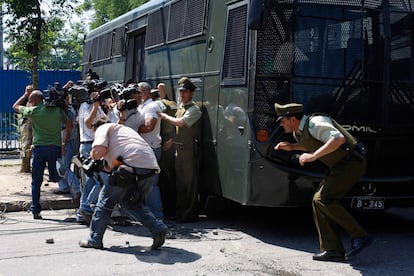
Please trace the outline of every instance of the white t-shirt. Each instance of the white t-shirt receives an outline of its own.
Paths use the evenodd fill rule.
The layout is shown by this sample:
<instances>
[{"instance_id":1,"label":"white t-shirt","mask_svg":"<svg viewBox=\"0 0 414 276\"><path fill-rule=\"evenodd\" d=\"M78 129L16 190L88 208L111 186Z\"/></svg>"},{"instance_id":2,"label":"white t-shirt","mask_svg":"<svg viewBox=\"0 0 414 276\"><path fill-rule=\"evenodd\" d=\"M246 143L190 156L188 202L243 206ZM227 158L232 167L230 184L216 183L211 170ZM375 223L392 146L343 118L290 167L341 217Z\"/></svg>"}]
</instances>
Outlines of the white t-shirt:
<instances>
[{"instance_id":1,"label":"white t-shirt","mask_svg":"<svg viewBox=\"0 0 414 276\"><path fill-rule=\"evenodd\" d=\"M161 143L160 128L161 120L158 114L161 110L158 104L156 104L153 100L149 98L138 107L139 110L142 115L143 119L142 125L147 119L157 118L157 122L153 130L153 131L146 133L140 133L140 134L148 143L152 148L159 148L161 147Z\"/></svg>"},{"instance_id":2,"label":"white t-shirt","mask_svg":"<svg viewBox=\"0 0 414 276\"><path fill-rule=\"evenodd\" d=\"M147 169L153 169L160 170L154 153L152 149L144 139L136 132L129 127L123 125L112 123L107 123L98 127L95 133L95 139L91 147L100 146L104 146L108 150L104 158L111 167L114 160L121 156L124 163L131 167Z\"/></svg>"},{"instance_id":3,"label":"white t-shirt","mask_svg":"<svg viewBox=\"0 0 414 276\"><path fill-rule=\"evenodd\" d=\"M125 115L126 119L123 123L123 125L124 125L131 128L137 132L139 127L143 122L143 117L138 109L139 108L137 108L129 110L127 108ZM120 112L115 106L114 111L114 113L117 118L116 122L118 122L118 121L120 117Z\"/></svg>"},{"instance_id":4,"label":"white t-shirt","mask_svg":"<svg viewBox=\"0 0 414 276\"><path fill-rule=\"evenodd\" d=\"M88 102L83 102L85 103L82 103L79 109L78 116L79 124L80 142L90 142L94 140L94 131L86 126L85 120L88 118L92 110L92 105L87 103ZM96 122L100 119L106 117L105 113L103 111L100 106L99 106L95 117L92 123L92 124Z\"/></svg>"}]
</instances>

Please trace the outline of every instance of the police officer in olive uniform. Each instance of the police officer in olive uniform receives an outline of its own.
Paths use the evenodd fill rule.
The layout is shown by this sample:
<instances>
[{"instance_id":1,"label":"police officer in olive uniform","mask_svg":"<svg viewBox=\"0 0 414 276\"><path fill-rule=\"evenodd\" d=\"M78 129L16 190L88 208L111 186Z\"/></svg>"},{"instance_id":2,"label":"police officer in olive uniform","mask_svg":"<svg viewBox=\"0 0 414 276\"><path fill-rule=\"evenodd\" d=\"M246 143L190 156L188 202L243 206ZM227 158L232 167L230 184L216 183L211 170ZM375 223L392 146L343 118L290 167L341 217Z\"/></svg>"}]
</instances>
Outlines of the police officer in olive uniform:
<instances>
[{"instance_id":1,"label":"police officer in olive uniform","mask_svg":"<svg viewBox=\"0 0 414 276\"><path fill-rule=\"evenodd\" d=\"M30 118L21 118L21 125L20 129L21 133L21 139L22 161L21 168L20 172L25 173L30 173L31 171L31 167L30 163L31 159L32 143L33 136L32 127L32 122ZM29 96L30 94L33 90L34 90L32 85L27 85L25 89ZM28 104L28 100L27 100L22 104L27 105Z\"/></svg>"},{"instance_id":2,"label":"police officer in olive uniform","mask_svg":"<svg viewBox=\"0 0 414 276\"><path fill-rule=\"evenodd\" d=\"M200 108L192 101L193 95L196 88L194 84L187 78L183 78L179 80L180 105L176 113L175 118L165 113L160 113L161 118L173 124L176 128L176 132L172 142L174 144L176 152L175 164L176 182L176 218L178 222L185 222L192 221L197 218L199 176L200 158L201 117L202 113Z\"/></svg>"},{"instance_id":3,"label":"police officer in olive uniform","mask_svg":"<svg viewBox=\"0 0 414 276\"><path fill-rule=\"evenodd\" d=\"M344 136L333 124L331 119L327 116L319 115L309 116L303 115L303 105L295 103L283 105L275 103L275 108L280 124L284 129L286 133L292 133L297 143L281 142L275 146L275 150L284 150L288 151L297 150L306 151L298 157L300 165L318 160L325 164L328 168L325 176L320 183L319 187L314 195L312 204L315 224L318 232L321 252L313 256L313 260L326 261L342 261L351 258L371 243L372 239L346 209L339 202L365 172L366 168L366 159L360 160L341 147L346 141ZM347 232L352 237L351 249L345 253L338 226Z\"/></svg>"}]
</instances>

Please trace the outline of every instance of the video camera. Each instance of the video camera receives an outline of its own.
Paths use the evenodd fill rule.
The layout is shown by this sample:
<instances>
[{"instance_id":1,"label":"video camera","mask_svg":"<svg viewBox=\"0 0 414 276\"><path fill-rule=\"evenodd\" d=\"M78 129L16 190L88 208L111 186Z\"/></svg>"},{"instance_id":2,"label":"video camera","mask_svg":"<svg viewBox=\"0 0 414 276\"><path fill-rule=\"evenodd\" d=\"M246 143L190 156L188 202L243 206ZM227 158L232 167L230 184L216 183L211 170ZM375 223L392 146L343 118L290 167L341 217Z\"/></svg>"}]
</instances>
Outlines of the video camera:
<instances>
[{"instance_id":1,"label":"video camera","mask_svg":"<svg viewBox=\"0 0 414 276\"><path fill-rule=\"evenodd\" d=\"M103 100L111 97L110 89L103 89L107 86L107 82L104 80L97 80L93 79L91 80L83 80L79 81L74 85L68 89L68 93L72 95L72 103L76 106L80 106L83 102L94 103L92 102ZM94 92L99 92L99 98L91 100L90 95Z\"/></svg>"},{"instance_id":2,"label":"video camera","mask_svg":"<svg viewBox=\"0 0 414 276\"><path fill-rule=\"evenodd\" d=\"M138 91L136 87L131 85L125 88L122 84L118 83L114 83L112 86L101 91L101 94L109 94L113 96L116 100L116 101L120 103L118 106L120 111L123 111L127 109L130 110L136 108L138 105L135 99L131 98L132 95L138 93Z\"/></svg>"},{"instance_id":3,"label":"video camera","mask_svg":"<svg viewBox=\"0 0 414 276\"><path fill-rule=\"evenodd\" d=\"M95 172L98 173L104 170L104 160L102 159L98 160L94 160L89 157L87 158L82 160L82 167L84 171L88 176L92 176Z\"/></svg>"},{"instance_id":4,"label":"video camera","mask_svg":"<svg viewBox=\"0 0 414 276\"><path fill-rule=\"evenodd\" d=\"M49 85L47 89L43 90L44 104L48 107L58 107L65 108L66 106L65 98L66 94L62 90L59 82L55 82L53 86Z\"/></svg>"}]
</instances>

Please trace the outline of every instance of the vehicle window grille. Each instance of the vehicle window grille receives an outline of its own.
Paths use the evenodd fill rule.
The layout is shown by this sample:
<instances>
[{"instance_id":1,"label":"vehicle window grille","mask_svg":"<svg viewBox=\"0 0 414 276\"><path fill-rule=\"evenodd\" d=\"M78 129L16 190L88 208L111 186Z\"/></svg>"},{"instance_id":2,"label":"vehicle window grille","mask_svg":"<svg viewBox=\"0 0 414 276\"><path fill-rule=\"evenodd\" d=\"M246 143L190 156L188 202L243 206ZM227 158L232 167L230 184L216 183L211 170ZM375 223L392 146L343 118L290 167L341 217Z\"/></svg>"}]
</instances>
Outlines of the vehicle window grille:
<instances>
[{"instance_id":1,"label":"vehicle window grille","mask_svg":"<svg viewBox=\"0 0 414 276\"><path fill-rule=\"evenodd\" d=\"M170 11L168 30L167 42L172 42L190 37L199 35L203 34L204 30L205 17L206 13L207 0L182 0L171 4Z\"/></svg>"},{"instance_id":2,"label":"vehicle window grille","mask_svg":"<svg viewBox=\"0 0 414 276\"><path fill-rule=\"evenodd\" d=\"M94 38L92 41L91 49L90 54L90 60L88 61L92 62L96 61L98 58L98 51L99 43L98 38Z\"/></svg>"},{"instance_id":3,"label":"vehicle window grille","mask_svg":"<svg viewBox=\"0 0 414 276\"><path fill-rule=\"evenodd\" d=\"M279 80L265 79L267 80L260 80L256 81L255 96L254 104L255 104L254 112L253 116L254 128L256 131L262 129L267 130L270 132L275 128L277 116L275 114L273 106L275 102L284 102L288 100L287 95L284 95L281 93L282 89L274 89L280 86Z\"/></svg>"},{"instance_id":4,"label":"vehicle window grille","mask_svg":"<svg viewBox=\"0 0 414 276\"><path fill-rule=\"evenodd\" d=\"M360 7L364 6L366 8L377 8L381 6L382 4L382 0L363 0L365 1L359 0L298 0L297 3L300 4L304 4L325 5L334 5L351 6ZM398 5L403 5L407 6L410 5L406 2L411 1L411 8L413 5L412 0L393 0L396 4L398 1ZM288 4L292 4L296 1L292 0L288 0L290 1L284 1L284 3ZM392 5L391 2L390 5Z\"/></svg>"},{"instance_id":5,"label":"vehicle window grille","mask_svg":"<svg viewBox=\"0 0 414 276\"><path fill-rule=\"evenodd\" d=\"M247 50L246 52L247 34L246 24L247 10L247 5L243 5L235 8L229 9L227 25L226 30L226 34L224 54L222 74L222 78L223 84L233 85L236 84L244 84L246 76L246 58Z\"/></svg>"},{"instance_id":6,"label":"vehicle window grille","mask_svg":"<svg viewBox=\"0 0 414 276\"><path fill-rule=\"evenodd\" d=\"M125 28L123 27L119 27L121 28L117 28L113 33L112 50L112 56L116 56L124 54L123 53L123 49L124 45L123 41L124 41Z\"/></svg>"},{"instance_id":7,"label":"vehicle window grille","mask_svg":"<svg viewBox=\"0 0 414 276\"><path fill-rule=\"evenodd\" d=\"M97 60L100 60L108 58L111 56L111 48L112 36L112 32L110 32L98 38L98 45L97 50L98 48L97 55Z\"/></svg>"},{"instance_id":8,"label":"vehicle window grille","mask_svg":"<svg viewBox=\"0 0 414 276\"><path fill-rule=\"evenodd\" d=\"M92 41L86 41L84 46L83 57L82 62L85 63L90 62L91 60Z\"/></svg>"},{"instance_id":9,"label":"vehicle window grille","mask_svg":"<svg viewBox=\"0 0 414 276\"><path fill-rule=\"evenodd\" d=\"M168 18L168 8L163 8L155 12L148 15L148 22L146 36L146 48L156 47L164 44L166 36L166 25Z\"/></svg>"},{"instance_id":10,"label":"vehicle window grille","mask_svg":"<svg viewBox=\"0 0 414 276\"><path fill-rule=\"evenodd\" d=\"M291 76L291 69L295 51L294 46L289 35L293 12L293 8L287 8L283 9L276 9L271 11L265 28L257 33L257 55L256 64L257 76L255 82L254 109L254 126L255 130L264 129L271 131L276 127L276 118L273 106L275 102L285 102L289 101L289 84Z\"/></svg>"}]
</instances>

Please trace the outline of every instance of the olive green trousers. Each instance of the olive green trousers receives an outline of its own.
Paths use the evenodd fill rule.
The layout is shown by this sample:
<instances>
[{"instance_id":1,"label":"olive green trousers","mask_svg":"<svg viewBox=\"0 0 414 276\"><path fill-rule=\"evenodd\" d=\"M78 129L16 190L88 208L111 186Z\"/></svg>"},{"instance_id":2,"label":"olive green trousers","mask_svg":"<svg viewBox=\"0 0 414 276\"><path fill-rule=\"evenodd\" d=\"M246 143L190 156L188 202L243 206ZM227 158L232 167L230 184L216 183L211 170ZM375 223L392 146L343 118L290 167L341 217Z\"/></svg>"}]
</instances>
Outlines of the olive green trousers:
<instances>
[{"instance_id":1,"label":"olive green trousers","mask_svg":"<svg viewBox=\"0 0 414 276\"><path fill-rule=\"evenodd\" d=\"M366 232L350 213L341 205L341 200L352 187L365 172L366 168L366 160L361 161L352 157L348 160L341 161L330 168L321 182L317 191L314 195L312 204L313 206L313 215L319 237L321 251L330 250L334 250L338 252L345 252L342 242L340 228L342 228L352 239L365 236Z\"/></svg>"}]
</instances>

